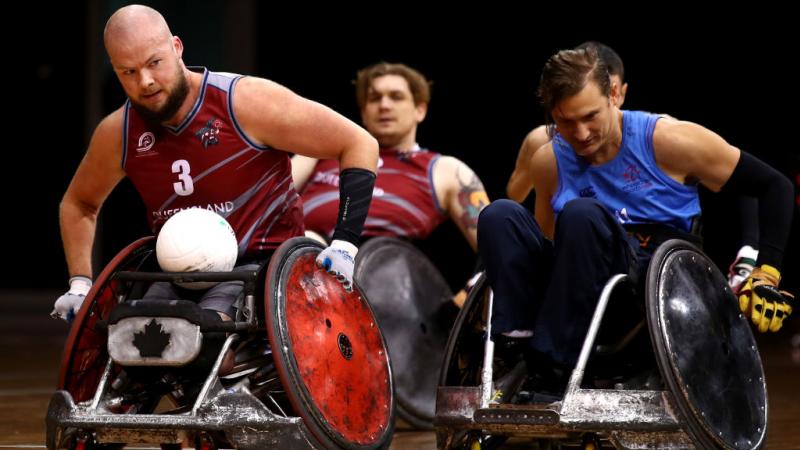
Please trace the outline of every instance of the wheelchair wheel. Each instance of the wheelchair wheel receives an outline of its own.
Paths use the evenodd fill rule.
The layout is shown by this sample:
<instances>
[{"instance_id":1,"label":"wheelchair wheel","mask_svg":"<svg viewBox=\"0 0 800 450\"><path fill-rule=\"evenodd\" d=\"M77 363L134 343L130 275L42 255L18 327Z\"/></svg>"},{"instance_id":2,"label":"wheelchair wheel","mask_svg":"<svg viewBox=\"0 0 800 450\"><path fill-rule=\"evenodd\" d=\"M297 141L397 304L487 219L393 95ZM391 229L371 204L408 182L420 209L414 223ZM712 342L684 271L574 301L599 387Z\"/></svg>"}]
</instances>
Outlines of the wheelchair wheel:
<instances>
[{"instance_id":1,"label":"wheelchair wheel","mask_svg":"<svg viewBox=\"0 0 800 450\"><path fill-rule=\"evenodd\" d=\"M422 429L432 429L435 412L436 390L442 360L449 332L458 310L452 300L452 293L447 283L437 269L424 254L408 242L393 237L375 237L366 242L359 250L354 277L357 284L365 292L387 342L393 370L398 415L412 426Z\"/></svg>"},{"instance_id":2,"label":"wheelchair wheel","mask_svg":"<svg viewBox=\"0 0 800 450\"><path fill-rule=\"evenodd\" d=\"M121 282L111 279L115 273L125 270L137 270L154 251L154 237L145 237L134 242L119 252L105 268L95 282L85 299L81 308L73 322L63 352L57 389L69 391L76 403L88 400L95 394L101 375L109 358L106 345L106 336L96 331L96 324L107 319L110 313L118 302L118 296L125 288Z\"/></svg>"},{"instance_id":3,"label":"wheelchair wheel","mask_svg":"<svg viewBox=\"0 0 800 450\"><path fill-rule=\"evenodd\" d=\"M689 435L700 449L758 449L764 447L767 428L767 393L763 367L749 322L739 311L738 302L728 286L724 276L702 252L687 242L679 240L670 240L661 245L655 252L648 269L646 296L650 334L661 374L674 399Z\"/></svg>"},{"instance_id":4,"label":"wheelchair wheel","mask_svg":"<svg viewBox=\"0 0 800 450\"><path fill-rule=\"evenodd\" d=\"M472 289L454 324L448 339L438 386L480 386L483 361L486 331L486 309L488 304L489 288L485 275L482 275ZM474 432L464 432L457 433L451 448L466 449L478 448L486 450L497 448L509 438L502 435L476 436ZM496 380L513 368L498 367L495 363L493 376ZM437 442L440 449L443 442Z\"/></svg>"},{"instance_id":5,"label":"wheelchair wheel","mask_svg":"<svg viewBox=\"0 0 800 450\"><path fill-rule=\"evenodd\" d=\"M265 296L268 333L275 357L276 368L294 410L303 420L321 447L365 450L387 448L392 438L395 409L390 363L383 338L366 298L357 288L350 294L331 276L315 266L315 258L323 246L307 238L293 238L281 245L272 257L267 274L267 288L271 295Z\"/></svg>"},{"instance_id":6,"label":"wheelchair wheel","mask_svg":"<svg viewBox=\"0 0 800 450\"><path fill-rule=\"evenodd\" d=\"M489 286L484 274L478 280L469 295L454 324L448 339L439 380L439 386L479 386L481 382L481 373L483 361L486 332L486 312L489 290ZM496 357L493 373L495 379L505 374L514 367L497 366L499 362Z\"/></svg>"},{"instance_id":7,"label":"wheelchair wheel","mask_svg":"<svg viewBox=\"0 0 800 450\"><path fill-rule=\"evenodd\" d=\"M439 386L476 386L480 384L480 373L483 360L483 352L486 326L485 315L486 302L488 293L488 283L484 275L479 278L470 293L455 322L447 341L439 382Z\"/></svg>"}]
</instances>

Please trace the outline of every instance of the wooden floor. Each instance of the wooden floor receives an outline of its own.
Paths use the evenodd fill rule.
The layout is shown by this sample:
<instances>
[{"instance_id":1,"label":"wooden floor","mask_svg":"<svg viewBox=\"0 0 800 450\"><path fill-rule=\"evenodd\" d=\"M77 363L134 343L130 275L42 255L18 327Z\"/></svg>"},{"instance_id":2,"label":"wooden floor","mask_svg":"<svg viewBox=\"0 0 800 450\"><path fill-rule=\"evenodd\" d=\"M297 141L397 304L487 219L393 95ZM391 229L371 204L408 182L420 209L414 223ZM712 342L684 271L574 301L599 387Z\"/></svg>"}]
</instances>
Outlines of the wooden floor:
<instances>
[{"instance_id":1,"label":"wooden floor","mask_svg":"<svg viewBox=\"0 0 800 450\"><path fill-rule=\"evenodd\" d=\"M66 323L48 318L52 302L61 292L40 291L0 291L0 384L0 448L44 448L44 418L49 399L55 387L62 348L68 330ZM800 354L791 355L790 334L799 330L795 325L793 330L785 330L776 336L759 337L761 354L765 364L769 394L769 433L766 449L771 450L800 450ZM435 440L433 432L397 431L391 449L435 449ZM510 448L525 448L524 442L509 445Z\"/></svg>"}]
</instances>

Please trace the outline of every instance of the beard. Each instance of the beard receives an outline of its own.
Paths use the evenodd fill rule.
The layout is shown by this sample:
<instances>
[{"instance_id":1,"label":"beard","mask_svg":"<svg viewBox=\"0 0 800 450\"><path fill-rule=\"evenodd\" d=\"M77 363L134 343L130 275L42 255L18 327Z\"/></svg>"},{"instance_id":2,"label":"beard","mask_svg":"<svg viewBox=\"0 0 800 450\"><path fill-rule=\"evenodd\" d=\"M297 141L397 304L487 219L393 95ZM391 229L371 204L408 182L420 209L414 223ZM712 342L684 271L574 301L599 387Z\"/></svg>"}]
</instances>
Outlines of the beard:
<instances>
[{"instance_id":1,"label":"beard","mask_svg":"<svg viewBox=\"0 0 800 450\"><path fill-rule=\"evenodd\" d=\"M133 107L146 123L151 126L155 125L159 125L171 119L178 111L187 97L189 92L189 87L187 79L179 67L176 84L170 92L165 103L158 110L153 110L131 99L131 103Z\"/></svg>"}]
</instances>

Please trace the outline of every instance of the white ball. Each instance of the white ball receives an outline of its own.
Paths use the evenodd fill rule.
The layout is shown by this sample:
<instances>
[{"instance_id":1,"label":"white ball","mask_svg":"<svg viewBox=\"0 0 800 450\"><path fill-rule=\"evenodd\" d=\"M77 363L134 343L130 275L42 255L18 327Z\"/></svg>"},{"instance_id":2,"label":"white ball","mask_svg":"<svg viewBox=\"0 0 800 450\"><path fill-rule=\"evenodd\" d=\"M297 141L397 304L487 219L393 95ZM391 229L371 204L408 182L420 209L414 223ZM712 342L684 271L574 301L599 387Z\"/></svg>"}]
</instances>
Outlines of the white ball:
<instances>
[{"instance_id":1,"label":"white ball","mask_svg":"<svg viewBox=\"0 0 800 450\"><path fill-rule=\"evenodd\" d=\"M208 210L197 208L192 208L178 212L167 220L158 234L156 245L157 261L164 272L224 272L233 270L238 254L238 245L234 230L224 218L217 214ZM197 282L195 283L180 283L181 286L192 289L205 289L217 284L213 282Z\"/></svg>"}]
</instances>

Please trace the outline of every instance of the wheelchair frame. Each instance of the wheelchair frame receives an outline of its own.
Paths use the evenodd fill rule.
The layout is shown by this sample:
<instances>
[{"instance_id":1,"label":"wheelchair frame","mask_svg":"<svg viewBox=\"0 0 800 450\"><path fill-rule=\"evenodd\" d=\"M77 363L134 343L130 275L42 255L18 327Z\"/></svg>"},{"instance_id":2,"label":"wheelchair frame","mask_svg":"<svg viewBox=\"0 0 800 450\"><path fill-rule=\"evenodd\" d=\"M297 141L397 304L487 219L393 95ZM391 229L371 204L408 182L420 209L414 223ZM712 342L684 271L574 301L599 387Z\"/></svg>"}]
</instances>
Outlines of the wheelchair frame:
<instances>
[{"instance_id":1,"label":"wheelchair frame","mask_svg":"<svg viewBox=\"0 0 800 450\"><path fill-rule=\"evenodd\" d=\"M279 448L347 448L362 450L387 448L392 439L392 428L389 424L385 433L376 437L374 444L342 445L320 434L319 429L330 425L313 424L313 430L303 418L277 414L247 388L226 388L220 379L219 370L227 352L241 337L239 332L266 333L268 321L258 322L255 294L259 274L255 271L243 272L195 274L183 273L137 273L118 270L122 268L138 268L152 252L153 238L142 238L122 250L103 271L89 294L73 325L65 349L58 391L51 398L46 417L47 449L82 447L86 444L145 443L177 444L194 441L199 449L213 446L213 433L224 433L227 440L244 449ZM106 395L118 370L104 347L92 349L90 355L79 361L79 365L94 365L106 358L98 377L72 367L85 333L100 333L105 325L103 315L94 311L102 307L108 313L116 303L125 301L126 292L113 296L107 296L119 286L114 283L141 281L219 281L232 279L245 282L244 320L219 323L212 327L205 327L201 330L233 332L226 339L196 398L188 411L172 414L136 414L114 413ZM283 257L307 247L320 248L319 244L304 238L297 238L288 241L276 251L275 257ZM391 383L391 371L382 338L385 361ZM393 422L394 403L388 413L389 422ZM98 300L111 301L113 305L97 305ZM74 392L78 385L83 389L76 399ZM271 277L273 269L271 261L268 271ZM88 341L96 345L97 337ZM88 387L74 378L81 378ZM356 294L363 303L367 300ZM265 290L270 289L269 278ZM281 373L282 385L287 389ZM275 403L278 410L284 411Z\"/></svg>"},{"instance_id":2,"label":"wheelchair frame","mask_svg":"<svg viewBox=\"0 0 800 450\"><path fill-rule=\"evenodd\" d=\"M571 374L564 397L560 402L523 405L490 403L493 390L492 373L492 357L493 345L490 332L492 294L485 279L477 285L451 334L437 397L436 431L438 447L442 449L491 447L506 436L523 436L541 439L543 448L550 448L554 445L577 445L581 448L596 448L602 440L619 449L659 449L724 448L706 438L696 438L699 427L686 418L688 412L676 399L668 384L664 390L593 389L581 387L589 357L595 347L596 338L614 288L629 278L624 274L618 274L611 277L602 290L581 350L578 361ZM447 371L462 329L469 314L479 314L486 334L480 386L448 386ZM699 251L689 244L676 240L663 253L667 253L673 248ZM482 312L475 309L484 306L479 302L487 296L489 307ZM707 271L714 270L710 262L705 259L699 262L708 264ZM763 445L763 440L753 443L755 449ZM763 416L766 422L766 409L762 407Z\"/></svg>"}]
</instances>

